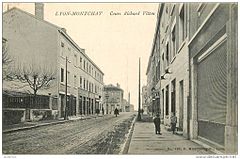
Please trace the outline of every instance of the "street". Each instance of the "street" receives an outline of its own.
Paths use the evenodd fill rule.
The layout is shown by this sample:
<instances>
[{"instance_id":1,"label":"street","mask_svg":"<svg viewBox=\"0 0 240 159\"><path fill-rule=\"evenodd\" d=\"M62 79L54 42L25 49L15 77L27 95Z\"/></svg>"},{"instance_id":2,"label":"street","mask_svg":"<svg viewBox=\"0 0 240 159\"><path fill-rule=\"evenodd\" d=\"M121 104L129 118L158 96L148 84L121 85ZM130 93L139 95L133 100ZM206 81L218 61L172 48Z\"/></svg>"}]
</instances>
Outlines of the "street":
<instances>
[{"instance_id":1,"label":"street","mask_svg":"<svg viewBox=\"0 0 240 159\"><path fill-rule=\"evenodd\" d=\"M135 116L133 113L121 113L117 118L113 115L107 115L103 117L99 117L86 120L78 120L61 124L46 126L23 131L19 131L7 134L3 134L3 154L117 154L120 152L121 146L124 142L125 135L130 127L131 123Z\"/></svg>"}]
</instances>

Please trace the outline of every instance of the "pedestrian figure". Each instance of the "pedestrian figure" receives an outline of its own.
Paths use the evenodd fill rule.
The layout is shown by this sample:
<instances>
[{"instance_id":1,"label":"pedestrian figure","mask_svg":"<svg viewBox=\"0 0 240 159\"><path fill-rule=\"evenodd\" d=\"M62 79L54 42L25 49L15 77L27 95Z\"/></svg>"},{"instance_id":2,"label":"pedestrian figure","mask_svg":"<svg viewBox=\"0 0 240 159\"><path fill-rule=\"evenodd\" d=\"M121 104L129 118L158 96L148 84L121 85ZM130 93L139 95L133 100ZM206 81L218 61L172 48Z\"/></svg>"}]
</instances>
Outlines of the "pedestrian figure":
<instances>
[{"instance_id":1,"label":"pedestrian figure","mask_svg":"<svg viewBox=\"0 0 240 159\"><path fill-rule=\"evenodd\" d=\"M119 110L116 108L115 107L114 113L116 116L116 118L118 114L119 116Z\"/></svg>"},{"instance_id":2,"label":"pedestrian figure","mask_svg":"<svg viewBox=\"0 0 240 159\"><path fill-rule=\"evenodd\" d=\"M171 129L173 133L174 135L175 133L176 126L177 120L177 118L174 113L172 113L171 120Z\"/></svg>"},{"instance_id":3,"label":"pedestrian figure","mask_svg":"<svg viewBox=\"0 0 240 159\"><path fill-rule=\"evenodd\" d=\"M104 115L104 108L102 108L102 115Z\"/></svg>"},{"instance_id":4,"label":"pedestrian figure","mask_svg":"<svg viewBox=\"0 0 240 159\"><path fill-rule=\"evenodd\" d=\"M155 132L156 134L160 134L161 136L160 129L160 117L158 113L155 118L153 120L155 127Z\"/></svg>"}]
</instances>

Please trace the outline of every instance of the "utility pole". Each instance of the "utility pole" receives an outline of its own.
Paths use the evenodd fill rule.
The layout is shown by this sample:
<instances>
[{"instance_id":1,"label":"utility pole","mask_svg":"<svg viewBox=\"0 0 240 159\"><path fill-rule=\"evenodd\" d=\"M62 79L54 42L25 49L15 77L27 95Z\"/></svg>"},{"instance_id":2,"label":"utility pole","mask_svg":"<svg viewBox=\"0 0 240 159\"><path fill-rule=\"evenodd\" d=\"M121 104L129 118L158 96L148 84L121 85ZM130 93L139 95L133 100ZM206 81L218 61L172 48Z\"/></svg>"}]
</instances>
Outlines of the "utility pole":
<instances>
[{"instance_id":1,"label":"utility pole","mask_svg":"<svg viewBox=\"0 0 240 159\"><path fill-rule=\"evenodd\" d=\"M140 110L141 104L141 95L140 97L141 93L140 95L141 87L141 62L139 57L139 91L138 98L139 96L138 101L138 121L142 120L141 119L140 111L141 109Z\"/></svg>"}]
</instances>

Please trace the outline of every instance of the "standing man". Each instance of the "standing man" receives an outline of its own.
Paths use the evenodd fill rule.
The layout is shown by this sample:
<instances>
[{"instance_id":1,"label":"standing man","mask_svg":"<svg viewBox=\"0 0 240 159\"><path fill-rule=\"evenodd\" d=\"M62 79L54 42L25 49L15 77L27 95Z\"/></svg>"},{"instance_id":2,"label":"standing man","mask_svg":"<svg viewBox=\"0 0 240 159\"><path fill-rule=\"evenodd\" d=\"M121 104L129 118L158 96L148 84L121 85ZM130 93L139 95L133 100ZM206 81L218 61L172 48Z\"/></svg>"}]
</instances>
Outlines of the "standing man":
<instances>
[{"instance_id":1,"label":"standing man","mask_svg":"<svg viewBox=\"0 0 240 159\"><path fill-rule=\"evenodd\" d=\"M104 108L102 106L102 115L104 115Z\"/></svg>"},{"instance_id":2,"label":"standing man","mask_svg":"<svg viewBox=\"0 0 240 159\"><path fill-rule=\"evenodd\" d=\"M116 116L116 118L118 114L119 116L119 110L116 108L115 107L114 113Z\"/></svg>"},{"instance_id":3,"label":"standing man","mask_svg":"<svg viewBox=\"0 0 240 159\"><path fill-rule=\"evenodd\" d=\"M176 118L175 113L172 113L171 120L171 129L173 133L174 135L175 133L176 126L177 120L177 116Z\"/></svg>"},{"instance_id":4,"label":"standing man","mask_svg":"<svg viewBox=\"0 0 240 159\"><path fill-rule=\"evenodd\" d=\"M155 132L156 134L160 134L161 136L160 129L160 123L161 123L160 119L160 115L158 114L157 114L153 121L155 126Z\"/></svg>"}]
</instances>

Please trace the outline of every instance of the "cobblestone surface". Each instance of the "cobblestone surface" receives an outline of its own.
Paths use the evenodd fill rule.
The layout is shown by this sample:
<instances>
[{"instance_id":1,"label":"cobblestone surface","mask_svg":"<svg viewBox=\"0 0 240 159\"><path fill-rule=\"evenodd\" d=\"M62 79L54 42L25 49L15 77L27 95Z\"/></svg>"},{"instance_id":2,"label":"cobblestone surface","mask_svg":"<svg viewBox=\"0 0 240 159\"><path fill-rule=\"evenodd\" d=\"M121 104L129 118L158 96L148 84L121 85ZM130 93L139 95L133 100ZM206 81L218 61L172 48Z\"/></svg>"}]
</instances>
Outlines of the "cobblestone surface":
<instances>
[{"instance_id":1,"label":"cobblestone surface","mask_svg":"<svg viewBox=\"0 0 240 159\"><path fill-rule=\"evenodd\" d=\"M87 120L79 120L72 122L55 125L41 127L28 130L13 132L14 133L2 134L3 142L2 148L3 154L119 154L121 146L124 142L125 138L125 134L127 133L133 119L134 119L135 115L131 113L122 113L117 117L109 115L99 118L95 118Z\"/></svg>"}]
</instances>

